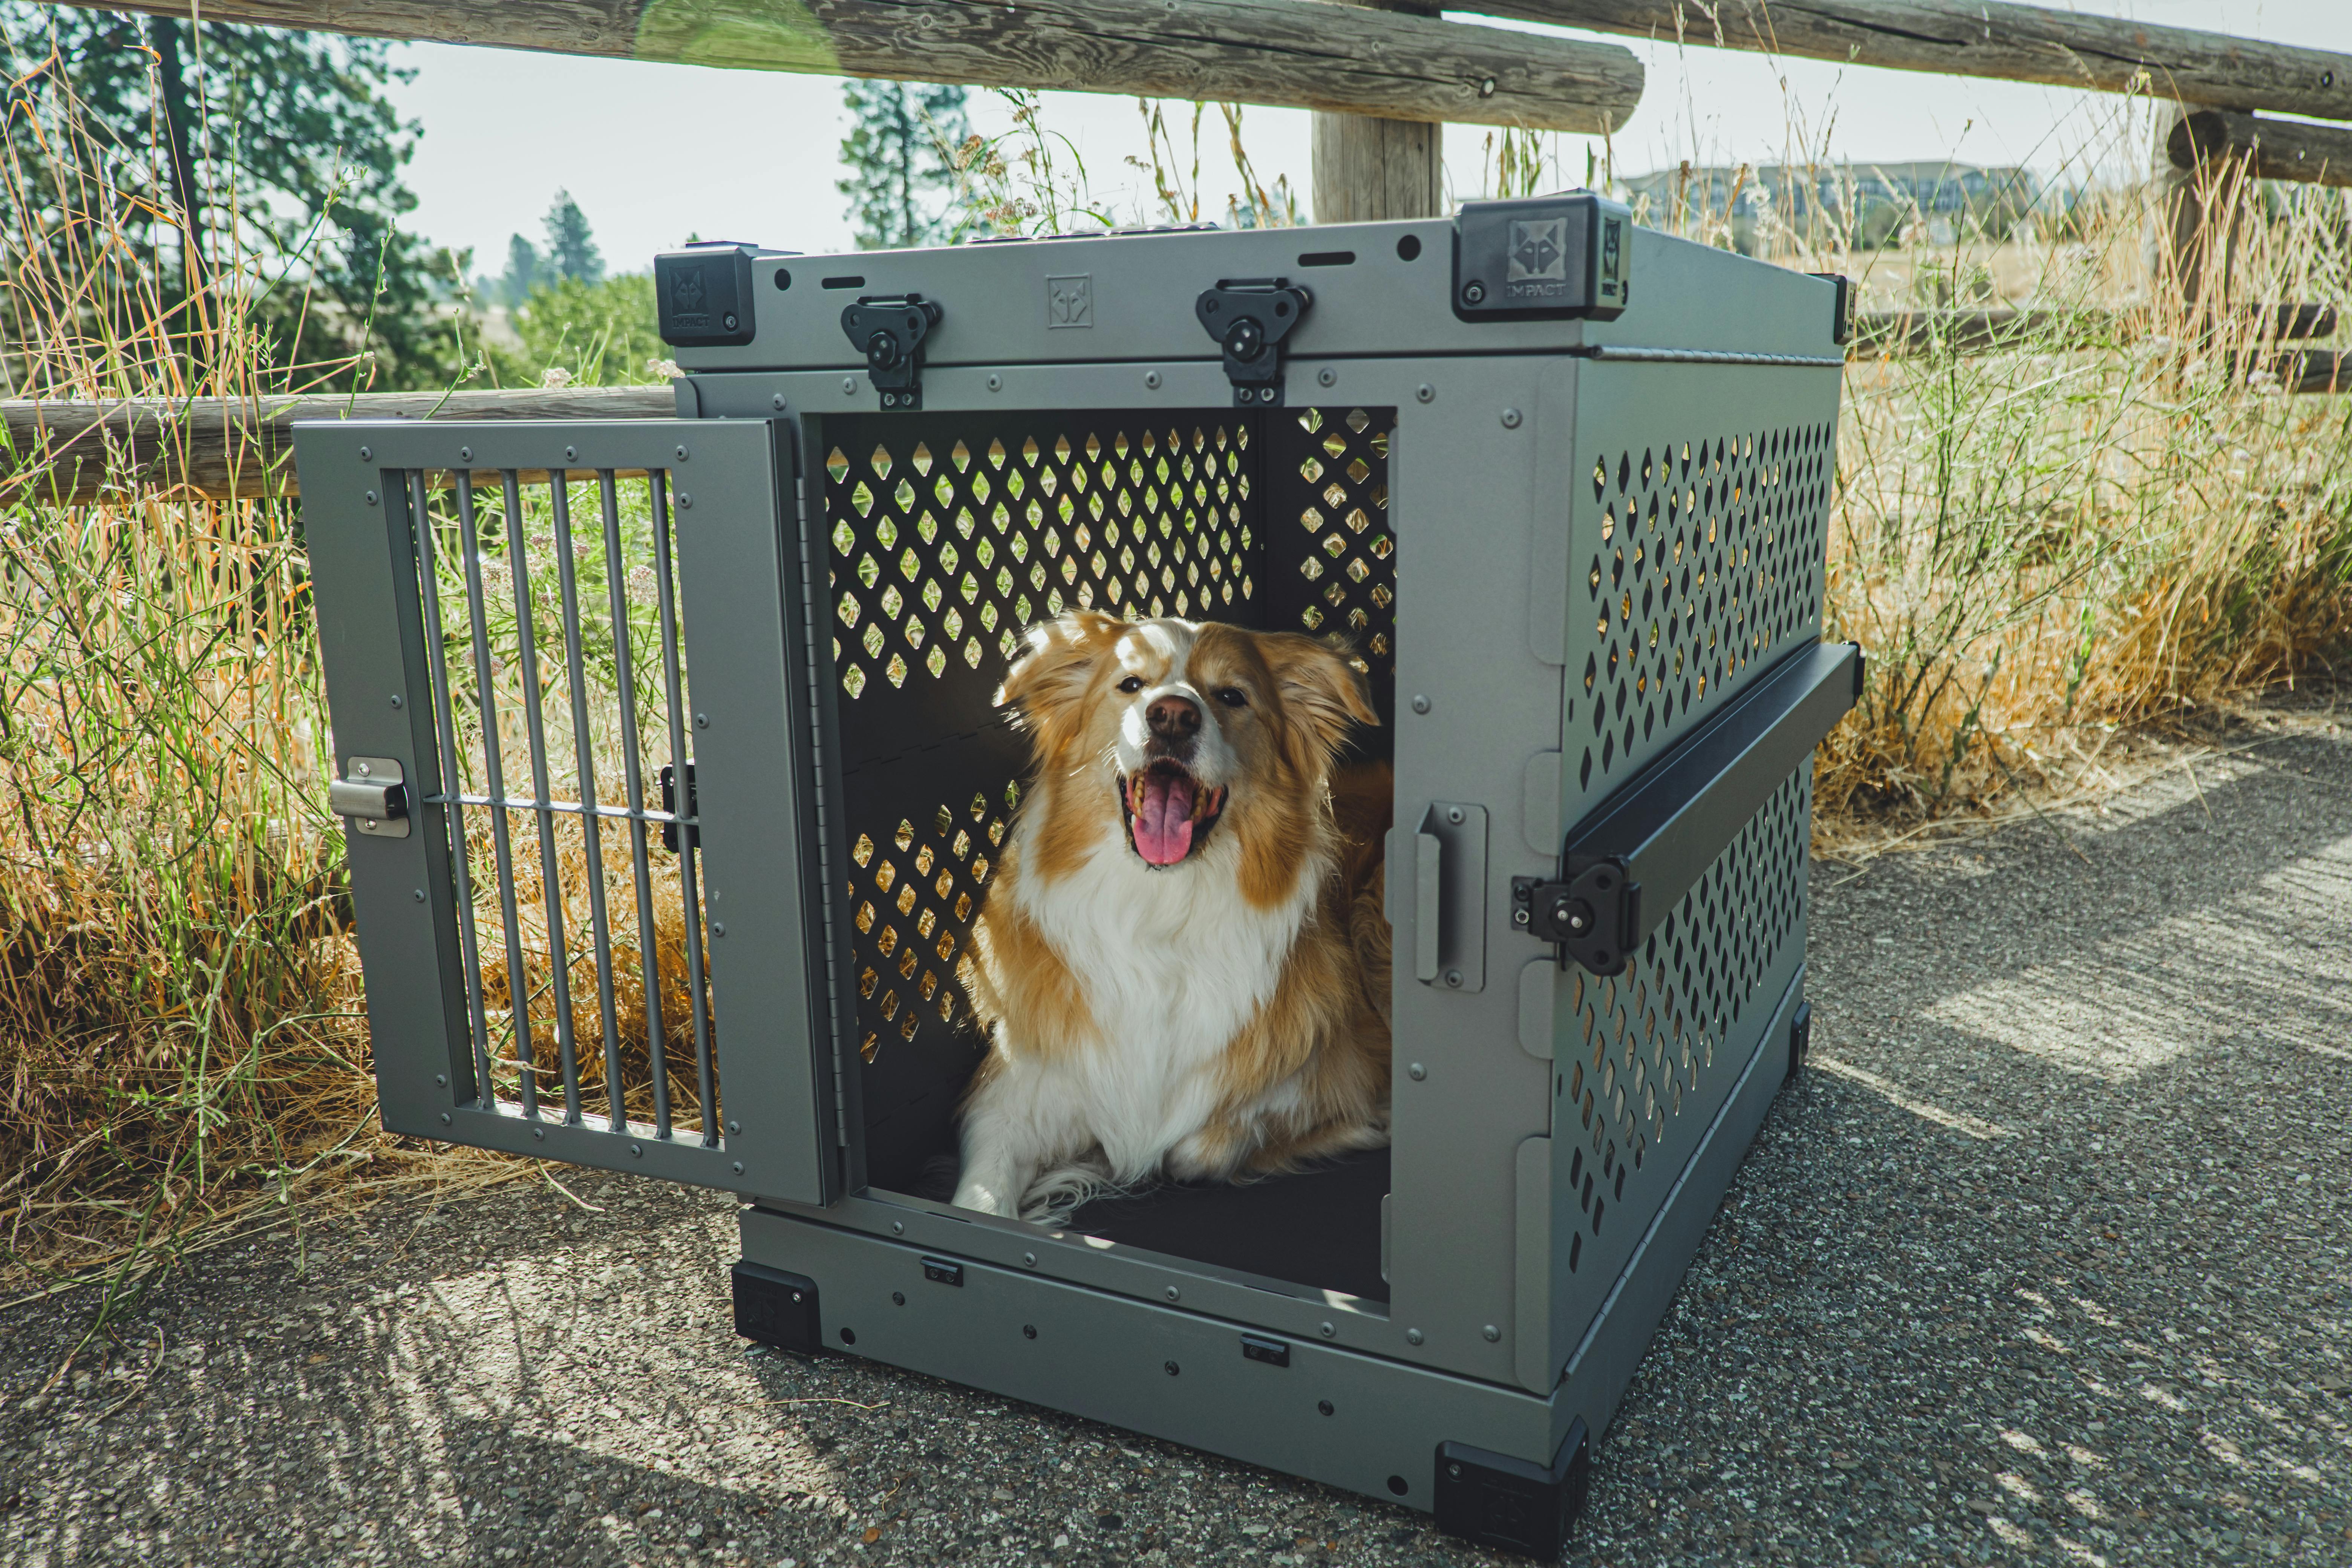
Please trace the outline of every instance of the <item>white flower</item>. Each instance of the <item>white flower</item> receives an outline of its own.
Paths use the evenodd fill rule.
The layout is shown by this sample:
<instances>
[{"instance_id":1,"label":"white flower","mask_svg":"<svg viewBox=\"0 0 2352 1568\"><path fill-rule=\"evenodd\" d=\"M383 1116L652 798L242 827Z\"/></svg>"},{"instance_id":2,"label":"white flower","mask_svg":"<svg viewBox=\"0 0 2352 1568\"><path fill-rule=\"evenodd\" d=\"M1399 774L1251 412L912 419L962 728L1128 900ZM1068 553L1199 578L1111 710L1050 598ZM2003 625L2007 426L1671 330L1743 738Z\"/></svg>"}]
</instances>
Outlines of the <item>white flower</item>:
<instances>
[{"instance_id":1,"label":"white flower","mask_svg":"<svg viewBox=\"0 0 2352 1568\"><path fill-rule=\"evenodd\" d=\"M541 384L543 389L559 389L568 386L572 379L572 373L570 369L560 366L552 366L543 370Z\"/></svg>"},{"instance_id":2,"label":"white flower","mask_svg":"<svg viewBox=\"0 0 2352 1568\"><path fill-rule=\"evenodd\" d=\"M646 363L646 368L650 374L665 379L675 379L682 374L676 361L669 359L649 358Z\"/></svg>"}]
</instances>

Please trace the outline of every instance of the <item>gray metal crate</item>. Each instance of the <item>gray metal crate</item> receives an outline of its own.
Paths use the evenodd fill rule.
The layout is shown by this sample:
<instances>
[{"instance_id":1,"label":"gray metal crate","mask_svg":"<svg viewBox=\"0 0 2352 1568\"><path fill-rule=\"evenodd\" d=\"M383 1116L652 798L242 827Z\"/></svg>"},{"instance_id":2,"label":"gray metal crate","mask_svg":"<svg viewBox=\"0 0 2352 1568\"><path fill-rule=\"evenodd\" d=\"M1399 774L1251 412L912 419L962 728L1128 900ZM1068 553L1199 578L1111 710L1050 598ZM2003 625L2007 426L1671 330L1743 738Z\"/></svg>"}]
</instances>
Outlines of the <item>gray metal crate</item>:
<instances>
[{"instance_id":1,"label":"gray metal crate","mask_svg":"<svg viewBox=\"0 0 2352 1568\"><path fill-rule=\"evenodd\" d=\"M1859 655L1819 643L1844 288L1649 233L1588 197L1471 207L1455 222L1135 235L816 258L721 246L662 258L664 326L685 368L676 421L304 425L297 442L384 1116L392 1129L718 1186L743 1196L739 1323L776 1342L874 1357L1403 1502L1473 1540L1554 1552L1590 1456L1770 1098L1801 1057L1811 747L1852 700ZM1346 634L1366 666L1383 722L1359 744L1393 763L1394 1135L1391 1149L1306 1175L1088 1207L1065 1232L957 1210L932 1197L957 1100L980 1054L954 966L1020 797L1026 751L988 700L1021 628L1073 605ZM1254 360L1202 328L1308 295Z\"/></svg>"}]
</instances>

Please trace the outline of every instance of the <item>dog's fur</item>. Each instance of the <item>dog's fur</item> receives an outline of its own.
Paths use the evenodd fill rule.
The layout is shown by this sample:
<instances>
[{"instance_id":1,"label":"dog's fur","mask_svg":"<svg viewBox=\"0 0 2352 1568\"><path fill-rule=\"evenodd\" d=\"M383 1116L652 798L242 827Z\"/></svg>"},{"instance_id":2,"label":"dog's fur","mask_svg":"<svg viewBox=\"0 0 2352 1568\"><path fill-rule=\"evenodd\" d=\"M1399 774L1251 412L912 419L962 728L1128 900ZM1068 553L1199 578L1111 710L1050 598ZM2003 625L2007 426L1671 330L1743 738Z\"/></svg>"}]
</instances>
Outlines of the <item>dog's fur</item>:
<instances>
[{"instance_id":1,"label":"dog's fur","mask_svg":"<svg viewBox=\"0 0 2352 1568\"><path fill-rule=\"evenodd\" d=\"M1360 676L1340 653L1305 637L1165 618L1135 624L1081 611L1034 630L999 694L1031 733L1036 771L960 970L991 1046L963 1103L959 1205L1004 1215L1060 1213L1089 1192L1152 1179L1225 1181L1388 1141L1390 930L1382 911L1382 844L1393 788L1384 765L1334 773L1333 760L1354 725L1378 723Z\"/></svg>"}]
</instances>

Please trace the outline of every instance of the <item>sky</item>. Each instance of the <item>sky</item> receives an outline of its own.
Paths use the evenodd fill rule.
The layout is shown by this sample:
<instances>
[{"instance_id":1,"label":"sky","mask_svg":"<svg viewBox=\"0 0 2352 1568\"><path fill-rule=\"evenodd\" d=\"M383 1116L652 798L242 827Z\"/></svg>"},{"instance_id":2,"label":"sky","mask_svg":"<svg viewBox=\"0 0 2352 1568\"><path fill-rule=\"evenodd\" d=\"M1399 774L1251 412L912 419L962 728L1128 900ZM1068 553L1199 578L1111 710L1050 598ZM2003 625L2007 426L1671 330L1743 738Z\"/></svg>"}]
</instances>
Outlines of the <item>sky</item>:
<instances>
[{"instance_id":1,"label":"sky","mask_svg":"<svg viewBox=\"0 0 2352 1568\"><path fill-rule=\"evenodd\" d=\"M441 45L399 45L394 54L417 75L393 96L423 132L407 180L421 202L413 222L436 244L473 247L477 271L501 271L511 233L539 240L541 216L561 188L580 203L614 271L644 270L653 255L698 235L816 253L852 246L836 155L846 124L838 79ZM2021 163L2062 177L2092 161L2111 171L2147 154L2148 128L2126 123L2117 98L2029 85L1873 69L1649 41L1610 39L1633 48L1649 74L1641 107L1613 144L1617 173L1630 176L1679 163L1769 162L1803 154L1881 162L1948 157L1978 163ZM2352 0L2080 0L2069 9L2352 52ZM1142 120L1132 98L1050 92L1041 120L1076 149L1097 202L1129 220L1146 216L1150 183L1127 162L1146 153ZM1246 108L1242 140L1264 184L1286 175L1304 205L1309 182L1309 116L1303 110ZM1202 217L1219 217L1238 188L1222 121L1213 109L1201 132ZM1457 198L1481 195L1491 155L1485 127L1449 126L1444 142L1448 180ZM1560 186L1580 185L1600 144L1577 137L1546 138ZM971 119L984 134L1007 129L1005 105L975 89ZM1168 105L1168 120L1188 126L1190 105ZM1457 13L1464 24L1517 27Z\"/></svg>"}]
</instances>

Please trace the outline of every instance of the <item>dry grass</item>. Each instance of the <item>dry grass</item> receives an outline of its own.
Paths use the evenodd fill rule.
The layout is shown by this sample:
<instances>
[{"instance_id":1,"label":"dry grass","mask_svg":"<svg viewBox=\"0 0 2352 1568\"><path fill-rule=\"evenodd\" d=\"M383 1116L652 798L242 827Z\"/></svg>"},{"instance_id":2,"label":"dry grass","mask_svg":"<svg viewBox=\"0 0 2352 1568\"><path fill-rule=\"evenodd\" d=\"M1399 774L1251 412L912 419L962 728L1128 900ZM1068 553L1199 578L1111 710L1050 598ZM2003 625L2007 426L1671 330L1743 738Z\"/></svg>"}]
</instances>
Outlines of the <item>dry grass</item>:
<instances>
[{"instance_id":1,"label":"dry grass","mask_svg":"<svg viewBox=\"0 0 2352 1568\"><path fill-rule=\"evenodd\" d=\"M107 1307L180 1251L299 1216L304 1202L509 1180L522 1166L387 1137L377 1123L335 822L322 814L327 724L295 510L140 493L69 510L17 504L0 531L0 1296L99 1271L113 1280ZM1823 756L1821 794L1831 831L1889 838L1933 822L2015 809L2018 787L2094 781L2106 736L2296 677L2344 645L2352 606L2352 432L2343 398L2280 396L2254 374L2270 348L2208 299L2184 308L2146 258L2155 193L2111 190L2063 237L2003 237L1998 283L2025 302L2132 311L2106 342L2021 337L1986 355L1936 352L1851 372L1831 552L1830 632L1864 642L1874 658L1867 699ZM35 157L10 142L0 192L39 232L0 276L9 395L250 395L299 384L302 373L274 369L231 289L179 304L122 242L96 153L71 125L55 125ZM2220 193L2237 222L2231 298L2344 302L2346 206L2334 194ZM517 831L524 975L510 986L496 916L485 903L486 1015L500 1090L520 1089L526 1037L541 1092L552 1089L558 962L543 912L535 829ZM1853 254L1785 225L1772 241L1783 260L1966 297L1982 288L1983 247ZM673 1104L695 1121L676 862L657 863L652 891ZM618 958L618 1037L643 1037L628 857L607 852L604 886ZM578 979L589 869L575 829L554 845L569 931L560 965ZM493 710L507 755L521 755L509 623L486 704L458 671L461 706ZM1087 205L1032 119L1004 168L1031 150L1053 198L1034 201L1038 221ZM572 984L570 1017L592 1106L604 1095L593 983ZM1486 184L1497 191L1531 183L1528 148L1506 143ZM607 588L593 542L578 555L585 603ZM636 1067L622 1081L631 1115L646 1114L651 1078ZM1168 176L1154 188L1175 213L1196 182ZM1684 214L1691 232L1713 238L1721 215ZM1258 222L1283 216L1281 193L1266 193ZM478 758L478 719L460 749Z\"/></svg>"}]
</instances>

